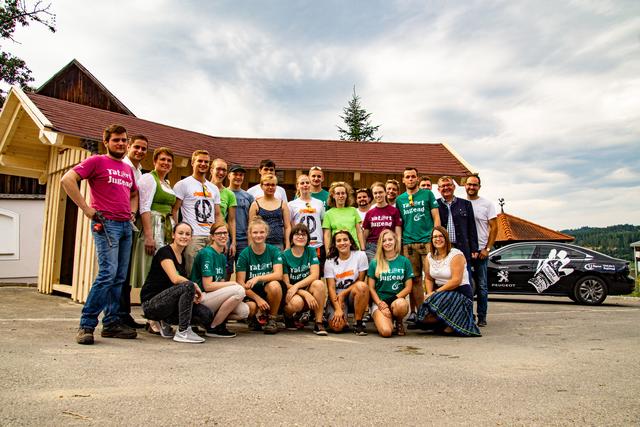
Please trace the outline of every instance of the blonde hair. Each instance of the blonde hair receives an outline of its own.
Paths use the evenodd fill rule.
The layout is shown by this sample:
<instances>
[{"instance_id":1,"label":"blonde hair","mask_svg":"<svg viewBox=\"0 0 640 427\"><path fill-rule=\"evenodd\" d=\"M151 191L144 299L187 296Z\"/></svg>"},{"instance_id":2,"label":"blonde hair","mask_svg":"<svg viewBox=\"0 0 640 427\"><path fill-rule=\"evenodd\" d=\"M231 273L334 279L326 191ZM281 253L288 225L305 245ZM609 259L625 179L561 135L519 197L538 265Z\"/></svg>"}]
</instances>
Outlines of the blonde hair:
<instances>
[{"instance_id":1,"label":"blonde hair","mask_svg":"<svg viewBox=\"0 0 640 427\"><path fill-rule=\"evenodd\" d=\"M249 234L256 226L260 226L260 225L264 226L266 230L266 234L269 235L270 231L270 228L268 224L259 216L255 216L254 218L249 221L247 230Z\"/></svg>"},{"instance_id":2,"label":"blonde hair","mask_svg":"<svg viewBox=\"0 0 640 427\"><path fill-rule=\"evenodd\" d=\"M327 201L328 206L332 208L336 207L334 196L335 190L338 187L344 187L348 197L345 203L345 207L351 206L354 204L355 200L353 189L349 183L342 181L337 182L333 182L330 187L329 190L330 195Z\"/></svg>"},{"instance_id":3,"label":"blonde hair","mask_svg":"<svg viewBox=\"0 0 640 427\"><path fill-rule=\"evenodd\" d=\"M298 176L296 180L296 194L295 192L296 197L300 198L301 196L301 194L298 188L298 184L301 178L306 178L309 180L310 180L309 176L305 174L302 174Z\"/></svg>"},{"instance_id":4,"label":"blonde hair","mask_svg":"<svg viewBox=\"0 0 640 427\"><path fill-rule=\"evenodd\" d=\"M387 234L391 234L393 237L395 242L394 247L394 251L396 255L400 253L400 242L395 232L389 229L386 229L381 232L378 239L376 253L375 257L376 263L375 277L379 278L382 273L389 271L389 264L385 256L383 245L383 239Z\"/></svg>"},{"instance_id":5,"label":"blonde hair","mask_svg":"<svg viewBox=\"0 0 640 427\"><path fill-rule=\"evenodd\" d=\"M192 164L195 161L198 156L203 156L205 155L210 157L210 155L208 151L204 150L197 150L192 153L191 160Z\"/></svg>"},{"instance_id":6,"label":"blonde hair","mask_svg":"<svg viewBox=\"0 0 640 427\"><path fill-rule=\"evenodd\" d=\"M276 176L272 174L265 174L267 175L262 175L260 179L260 184L262 185L264 182L269 181L275 181L276 186L278 184L278 180Z\"/></svg>"}]
</instances>

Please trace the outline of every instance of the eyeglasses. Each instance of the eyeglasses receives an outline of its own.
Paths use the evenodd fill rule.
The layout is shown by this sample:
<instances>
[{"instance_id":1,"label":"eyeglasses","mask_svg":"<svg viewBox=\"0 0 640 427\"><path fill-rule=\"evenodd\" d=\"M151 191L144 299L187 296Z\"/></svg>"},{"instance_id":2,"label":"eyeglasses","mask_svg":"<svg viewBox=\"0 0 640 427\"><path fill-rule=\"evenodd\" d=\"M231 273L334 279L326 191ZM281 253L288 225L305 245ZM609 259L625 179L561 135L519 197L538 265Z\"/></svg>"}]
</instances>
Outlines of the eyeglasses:
<instances>
[{"instance_id":1,"label":"eyeglasses","mask_svg":"<svg viewBox=\"0 0 640 427\"><path fill-rule=\"evenodd\" d=\"M311 208L311 204L308 202L305 203L306 208L309 208L307 209Z\"/></svg>"},{"instance_id":2,"label":"eyeglasses","mask_svg":"<svg viewBox=\"0 0 640 427\"><path fill-rule=\"evenodd\" d=\"M203 193L203 197L210 197L210 192L209 194L205 185L202 186Z\"/></svg>"},{"instance_id":3,"label":"eyeglasses","mask_svg":"<svg viewBox=\"0 0 640 427\"><path fill-rule=\"evenodd\" d=\"M306 239L307 235L305 232L304 232L296 232L298 233L294 233L294 237L305 237Z\"/></svg>"},{"instance_id":4,"label":"eyeglasses","mask_svg":"<svg viewBox=\"0 0 640 427\"><path fill-rule=\"evenodd\" d=\"M410 206L414 206L413 194L408 194L408 197Z\"/></svg>"},{"instance_id":5,"label":"eyeglasses","mask_svg":"<svg viewBox=\"0 0 640 427\"><path fill-rule=\"evenodd\" d=\"M315 170L322 171L322 168L318 166L314 166L310 168L310 172L311 171Z\"/></svg>"},{"instance_id":6,"label":"eyeglasses","mask_svg":"<svg viewBox=\"0 0 640 427\"><path fill-rule=\"evenodd\" d=\"M229 234L227 231L221 231L219 232L214 232L213 235L216 236L225 236Z\"/></svg>"},{"instance_id":7,"label":"eyeglasses","mask_svg":"<svg viewBox=\"0 0 640 427\"><path fill-rule=\"evenodd\" d=\"M433 235L432 238L432 240L437 240L444 239L444 236L442 235Z\"/></svg>"}]
</instances>

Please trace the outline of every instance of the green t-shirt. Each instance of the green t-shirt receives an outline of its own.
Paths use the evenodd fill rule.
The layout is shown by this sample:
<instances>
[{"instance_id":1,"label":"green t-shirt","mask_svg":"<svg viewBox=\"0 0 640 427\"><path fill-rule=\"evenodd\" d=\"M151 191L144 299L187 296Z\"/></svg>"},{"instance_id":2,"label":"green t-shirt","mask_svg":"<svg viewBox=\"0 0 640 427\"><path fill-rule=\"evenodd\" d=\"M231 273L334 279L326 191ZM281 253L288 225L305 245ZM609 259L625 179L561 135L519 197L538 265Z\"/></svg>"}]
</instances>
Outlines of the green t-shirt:
<instances>
[{"instance_id":1,"label":"green t-shirt","mask_svg":"<svg viewBox=\"0 0 640 427\"><path fill-rule=\"evenodd\" d=\"M289 275L289 280L292 285L304 279L310 275L310 269L311 265L319 265L316 249L311 247L307 246L304 251L301 257L295 257L290 248L283 252L283 263L284 273Z\"/></svg>"},{"instance_id":2,"label":"green t-shirt","mask_svg":"<svg viewBox=\"0 0 640 427\"><path fill-rule=\"evenodd\" d=\"M266 244L266 248L262 255L255 254L250 246L246 247L239 255L236 266L236 272L242 271L246 272L246 281L254 277L272 273L274 265L283 263L281 251L278 248L270 244Z\"/></svg>"},{"instance_id":3,"label":"green t-shirt","mask_svg":"<svg viewBox=\"0 0 640 427\"><path fill-rule=\"evenodd\" d=\"M325 210L326 211L330 209L328 205L329 192L327 190L323 189L321 191L317 192L313 192L311 193L311 197L312 197L319 200L323 202Z\"/></svg>"},{"instance_id":4,"label":"green t-shirt","mask_svg":"<svg viewBox=\"0 0 640 427\"><path fill-rule=\"evenodd\" d=\"M202 277L212 277L212 281L215 282L224 281L226 274L226 257L223 253L218 253L213 247L208 245L198 252L193 263L190 280L197 284L203 292Z\"/></svg>"},{"instance_id":5,"label":"green t-shirt","mask_svg":"<svg viewBox=\"0 0 640 427\"><path fill-rule=\"evenodd\" d=\"M338 230L347 230L351 235L356 243L356 246L361 250L360 246L356 229L357 224L361 222L361 219L357 209L353 207L345 207L341 208L333 208L326 212L322 224L322 229L330 229L332 237Z\"/></svg>"},{"instance_id":6,"label":"green t-shirt","mask_svg":"<svg viewBox=\"0 0 640 427\"><path fill-rule=\"evenodd\" d=\"M402 244L423 243L429 243L434 225L431 213L431 209L438 209L438 204L432 192L426 189L421 189L412 196L413 205L410 201L408 193L402 193L396 200L396 205L402 218L403 223Z\"/></svg>"},{"instance_id":7,"label":"green t-shirt","mask_svg":"<svg viewBox=\"0 0 640 427\"><path fill-rule=\"evenodd\" d=\"M220 190L220 207L223 218L227 219L227 212L230 207L237 207L237 202L235 194L230 190L225 187Z\"/></svg>"},{"instance_id":8,"label":"green t-shirt","mask_svg":"<svg viewBox=\"0 0 640 427\"><path fill-rule=\"evenodd\" d=\"M398 294L405 286L406 281L414 277L412 269L411 263L405 256L399 255L393 260L388 262L389 268L387 272L381 273L379 278L374 277L377 264L375 259L370 262L368 273L368 277L375 279L375 290L381 300L385 299Z\"/></svg>"}]
</instances>

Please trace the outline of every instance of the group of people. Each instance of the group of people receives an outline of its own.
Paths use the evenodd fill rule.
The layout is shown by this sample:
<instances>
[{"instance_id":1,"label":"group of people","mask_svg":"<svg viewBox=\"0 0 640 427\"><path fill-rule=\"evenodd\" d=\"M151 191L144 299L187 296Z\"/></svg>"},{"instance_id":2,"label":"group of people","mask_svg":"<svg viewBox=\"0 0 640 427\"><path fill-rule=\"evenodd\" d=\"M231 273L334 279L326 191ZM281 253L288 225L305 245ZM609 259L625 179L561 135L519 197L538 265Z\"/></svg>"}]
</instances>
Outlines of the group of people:
<instances>
[{"instance_id":1,"label":"group of people","mask_svg":"<svg viewBox=\"0 0 640 427\"><path fill-rule=\"evenodd\" d=\"M219 158L214 159L204 150L196 150L191 157L192 174L171 186L167 178L173 166L174 153L164 146L153 151L153 170L143 175L141 163L147 153L148 141L144 135L127 136L126 128L112 124L103 133L106 155L93 155L63 175L62 187L90 220L100 269L84 305L76 341L81 344L92 344L99 314L104 311L102 337L135 338L137 327L179 342L198 343L205 340L193 327L210 337L235 337L235 333L227 328L227 320L246 321L250 329L270 334L278 333L280 315L287 330L301 329L310 321L316 335L352 331L357 335L367 335L366 321L372 320L379 336L406 335L405 327L463 336L481 336L479 328L487 324L487 256L497 234L494 204L479 196L480 176L467 177L465 199L454 196L455 181L446 175L438 180L439 199L435 197L429 177L419 177L416 167L406 167L401 178L406 191L400 195L400 183L392 179L354 190L348 182L332 182L328 191L322 188L324 177L322 167L314 167L297 177L295 198L289 202L285 189L278 185L275 162L267 159L259 163L259 183L245 191L242 187L247 169ZM131 315L129 296L132 287L141 288L140 295L146 325L136 322ZM78 187L79 180L87 179L91 192L91 202L87 204ZM474 284L478 302L474 316ZM348 313L353 313L354 324L348 323Z\"/></svg>"}]
</instances>

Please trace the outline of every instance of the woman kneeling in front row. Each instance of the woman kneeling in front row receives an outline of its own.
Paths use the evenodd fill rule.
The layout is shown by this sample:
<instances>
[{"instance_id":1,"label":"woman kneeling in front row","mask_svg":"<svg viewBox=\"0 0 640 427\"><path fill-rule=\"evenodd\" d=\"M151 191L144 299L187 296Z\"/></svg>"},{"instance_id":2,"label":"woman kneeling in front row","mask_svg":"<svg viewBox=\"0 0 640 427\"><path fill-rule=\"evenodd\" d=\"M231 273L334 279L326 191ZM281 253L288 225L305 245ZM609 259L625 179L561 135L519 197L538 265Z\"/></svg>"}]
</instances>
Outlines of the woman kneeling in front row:
<instances>
[{"instance_id":1,"label":"woman kneeling in front row","mask_svg":"<svg viewBox=\"0 0 640 427\"><path fill-rule=\"evenodd\" d=\"M446 335L455 333L462 336L482 336L473 318L473 295L466 266L466 261L463 253L452 247L446 228L439 226L433 228L431 250L427 257L428 265L426 269L425 281L427 290L426 298L418 313L418 320L422 329L441 329Z\"/></svg>"},{"instance_id":2,"label":"woman kneeling in front row","mask_svg":"<svg viewBox=\"0 0 640 427\"><path fill-rule=\"evenodd\" d=\"M229 331L226 327L227 320L237 320L246 319L249 314L249 306L243 302L245 295L244 287L235 282L225 281L227 260L224 253L229 238L228 225L223 222L217 222L210 227L210 244L198 252L193 264L191 275L192 281L196 283L204 293L202 303L215 314L210 328L208 328L205 335L212 337L230 338L236 336L235 332Z\"/></svg>"},{"instance_id":3,"label":"woman kneeling in front row","mask_svg":"<svg viewBox=\"0 0 640 427\"><path fill-rule=\"evenodd\" d=\"M373 302L371 309L373 319L379 334L383 337L390 337L393 332L393 324L395 320L395 333L400 336L405 335L403 320L408 311L408 305L405 297L411 292L413 275L411 263L406 257L399 255L400 249L400 242L396 233L388 229L381 231L378 241L376 255L369 265L368 276L369 291Z\"/></svg>"},{"instance_id":4,"label":"woman kneeling in front row","mask_svg":"<svg viewBox=\"0 0 640 427\"><path fill-rule=\"evenodd\" d=\"M326 293L326 287L319 277L319 262L316 249L309 246L310 234L308 227L303 224L295 224L292 229L290 237L290 248L283 252L284 282L287 287L285 299L286 303L284 308L286 329L294 330L303 327L303 325L295 325L294 316L308 309L314 311L315 317L314 334L322 336L328 335L322 322Z\"/></svg>"},{"instance_id":5,"label":"woman kneeling in front row","mask_svg":"<svg viewBox=\"0 0 640 427\"><path fill-rule=\"evenodd\" d=\"M213 313L205 306L201 304L202 294L198 286L186 278L185 262L182 251L191 243L192 232L191 225L184 223L178 223L173 229L173 243L159 249L153 257L150 270L141 291L142 309L145 317L151 321L151 330L158 328L160 333L165 338L173 337L174 341L189 343L201 343L205 340L193 332L190 325L195 323L206 328L212 323ZM178 331L174 334L169 324L178 324Z\"/></svg>"}]
</instances>

